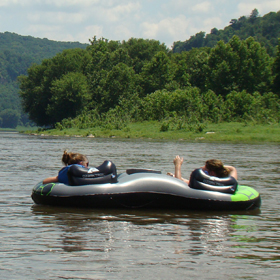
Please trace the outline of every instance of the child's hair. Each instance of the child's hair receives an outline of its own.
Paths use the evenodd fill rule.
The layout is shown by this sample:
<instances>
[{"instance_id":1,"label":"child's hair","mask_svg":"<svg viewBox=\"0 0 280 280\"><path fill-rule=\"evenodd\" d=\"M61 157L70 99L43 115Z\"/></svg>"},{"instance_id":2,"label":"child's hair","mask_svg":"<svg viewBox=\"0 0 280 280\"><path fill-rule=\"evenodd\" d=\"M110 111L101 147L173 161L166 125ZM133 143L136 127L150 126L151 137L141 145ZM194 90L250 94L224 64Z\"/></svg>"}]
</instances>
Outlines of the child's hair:
<instances>
[{"instance_id":1,"label":"child's hair","mask_svg":"<svg viewBox=\"0 0 280 280\"><path fill-rule=\"evenodd\" d=\"M76 164L80 162L88 162L88 160L86 156L82 154L78 153L72 153L71 151L69 154L67 150L65 150L62 157L62 161L67 167L67 165Z\"/></svg>"},{"instance_id":2,"label":"child's hair","mask_svg":"<svg viewBox=\"0 0 280 280\"><path fill-rule=\"evenodd\" d=\"M216 173L217 177L221 178L228 177L230 173L230 169L229 171L226 167L225 168L222 161L221 160L213 159L209 159L211 160L207 160L205 165L208 170Z\"/></svg>"}]
</instances>

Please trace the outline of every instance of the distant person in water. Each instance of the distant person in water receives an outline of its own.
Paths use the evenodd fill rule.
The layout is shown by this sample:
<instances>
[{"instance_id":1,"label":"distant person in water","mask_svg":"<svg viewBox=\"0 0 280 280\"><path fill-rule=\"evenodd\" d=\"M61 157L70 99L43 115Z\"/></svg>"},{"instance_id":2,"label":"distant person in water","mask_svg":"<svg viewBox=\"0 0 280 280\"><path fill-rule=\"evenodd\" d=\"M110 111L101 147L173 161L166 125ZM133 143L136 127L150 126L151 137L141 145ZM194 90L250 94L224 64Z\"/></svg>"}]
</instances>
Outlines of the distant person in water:
<instances>
[{"instance_id":1,"label":"distant person in water","mask_svg":"<svg viewBox=\"0 0 280 280\"><path fill-rule=\"evenodd\" d=\"M50 177L43 180L43 184L54 183L58 182L63 183L68 185L69 183L67 174L68 170L71 165L76 164L82 167L87 168L88 168L89 162L86 156L82 154L69 152L65 150L62 157L62 161L65 166L59 171L58 175L54 177ZM98 169L94 168L90 172L98 171Z\"/></svg>"},{"instance_id":2,"label":"distant person in water","mask_svg":"<svg viewBox=\"0 0 280 280\"><path fill-rule=\"evenodd\" d=\"M230 176L236 179L237 181L237 171L235 167L227 165L224 165L222 161L215 159L211 159L206 161L204 166L200 168L207 174L207 175L216 177L221 178L229 177ZM184 179L181 174L181 167L183 163L183 158L178 155L174 158L173 162L175 167L175 173L173 174L169 172L168 175L175 177L183 181L188 184L189 184L189 180L188 179Z\"/></svg>"}]
</instances>

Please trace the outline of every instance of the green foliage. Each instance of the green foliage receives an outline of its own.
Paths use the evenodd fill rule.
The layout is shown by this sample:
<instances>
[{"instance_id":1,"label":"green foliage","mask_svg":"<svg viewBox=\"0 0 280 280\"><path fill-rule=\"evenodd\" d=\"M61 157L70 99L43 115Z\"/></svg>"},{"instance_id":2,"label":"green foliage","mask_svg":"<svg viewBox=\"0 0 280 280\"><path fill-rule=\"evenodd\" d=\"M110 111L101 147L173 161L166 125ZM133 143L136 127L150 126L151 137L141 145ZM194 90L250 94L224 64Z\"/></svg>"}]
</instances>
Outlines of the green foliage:
<instances>
[{"instance_id":1,"label":"green foliage","mask_svg":"<svg viewBox=\"0 0 280 280\"><path fill-rule=\"evenodd\" d=\"M40 125L55 125L61 129L71 127L79 128L100 126L106 129L121 129L127 126L128 122L142 120L154 120L162 122L161 131L184 129L198 131L203 129L203 124L207 122L219 122L232 120L245 121L252 119L257 122L276 120L280 115L276 113L279 102L276 95L268 95L271 84L271 59L263 48L252 37L242 42L238 37L234 37L226 44L220 41L215 48L194 49L189 52L171 55L162 51L156 52L154 56L143 64L139 75L135 71L134 58L129 56L130 51L126 43L113 42L103 39L92 41L92 46L85 50L69 50L30 68L28 77L21 76L21 94L25 111L29 113L31 119ZM95 118L90 122L93 118L89 112L94 112ZM133 51L134 57L139 57ZM155 41L150 41L153 46Z\"/></svg>"},{"instance_id":2,"label":"green foliage","mask_svg":"<svg viewBox=\"0 0 280 280\"><path fill-rule=\"evenodd\" d=\"M183 43L179 42L175 42L173 46L173 51L174 53L178 53L184 51L188 51L194 48L199 48L204 46L205 32L201 31L193 36L191 36L189 40L187 40ZM215 33L217 33L216 31Z\"/></svg>"},{"instance_id":3,"label":"green foliage","mask_svg":"<svg viewBox=\"0 0 280 280\"><path fill-rule=\"evenodd\" d=\"M202 91L206 90L206 85L207 73L210 48L203 48L201 49L193 49L190 51L181 53L180 55L176 54L173 57L174 64L177 65L174 79L178 82L181 88L187 86L192 86L200 88Z\"/></svg>"},{"instance_id":4,"label":"green foliage","mask_svg":"<svg viewBox=\"0 0 280 280\"><path fill-rule=\"evenodd\" d=\"M128 99L133 92L135 88L135 74L133 68L130 67L121 62L112 68L112 70L107 72L107 76L104 84L103 91L103 95L101 101L103 105L102 111L107 111L111 108L116 106L120 101L122 99Z\"/></svg>"},{"instance_id":5,"label":"green foliage","mask_svg":"<svg viewBox=\"0 0 280 280\"><path fill-rule=\"evenodd\" d=\"M87 89L88 85L86 79L83 74L87 65L89 58L87 58L88 54L85 50L77 49L67 50L57 55L53 58L44 60L41 65L34 65L28 69L28 76L23 76L19 77L20 85L20 93L23 103L23 108L25 112L29 114L30 119L40 126L44 126L53 125L64 118L76 116L77 113L82 111L82 108L89 98Z\"/></svg>"},{"instance_id":6,"label":"green foliage","mask_svg":"<svg viewBox=\"0 0 280 280\"><path fill-rule=\"evenodd\" d=\"M168 51L165 45L156 40L149 40L132 38L127 41L128 42L123 41L122 44L123 48L127 50L128 54L131 59L131 65L133 65L134 70L136 74L139 74L142 70L142 68L146 62L150 61L154 57L156 53L161 52L167 53Z\"/></svg>"},{"instance_id":7,"label":"green foliage","mask_svg":"<svg viewBox=\"0 0 280 280\"><path fill-rule=\"evenodd\" d=\"M225 96L231 91L234 90L240 91L245 90L251 93L255 91L266 92L271 86L271 60L264 48L251 37L242 42L238 37L235 36L226 44L221 41L210 52L208 64L208 73L207 78L208 88L212 90L217 94Z\"/></svg>"},{"instance_id":8,"label":"green foliage","mask_svg":"<svg viewBox=\"0 0 280 280\"><path fill-rule=\"evenodd\" d=\"M16 110L20 117L18 120L18 125L29 125L30 121L26 118L26 114L23 112L18 92L19 90L17 80L18 76L27 74L27 69L35 63L40 64L43 59L52 57L66 49L80 48L84 49L89 45L85 44L66 42L57 42L45 39L34 38L30 36L21 36L14 33L4 32L6 33L0 33L0 106L0 112L7 109Z\"/></svg>"},{"instance_id":9,"label":"green foliage","mask_svg":"<svg viewBox=\"0 0 280 280\"><path fill-rule=\"evenodd\" d=\"M120 130L126 127L127 127L128 124L130 120L130 116L119 106L118 106L114 108L109 110L109 111L101 116L101 121L99 126L103 127L104 129L108 129L112 130L115 129Z\"/></svg>"},{"instance_id":10,"label":"green foliage","mask_svg":"<svg viewBox=\"0 0 280 280\"><path fill-rule=\"evenodd\" d=\"M162 51L157 53L156 53L154 57L151 60L151 61L144 64L141 74L142 85L143 91L143 96L144 96L157 90L161 90L165 88L166 85L172 81L173 77L173 72L174 72L172 67L171 62L167 54Z\"/></svg>"},{"instance_id":11,"label":"green foliage","mask_svg":"<svg viewBox=\"0 0 280 280\"><path fill-rule=\"evenodd\" d=\"M6 109L0 112L1 127L6 128L16 128L17 125L19 121L20 117L20 115L17 110L10 109Z\"/></svg>"},{"instance_id":12,"label":"green foliage","mask_svg":"<svg viewBox=\"0 0 280 280\"><path fill-rule=\"evenodd\" d=\"M75 128L82 129L89 128L97 126L99 126L100 122L100 117L99 113L95 110L91 110L91 111L80 113L77 117L64 119L60 122L57 122L55 126L55 128L62 130L62 129Z\"/></svg>"},{"instance_id":13,"label":"green foliage","mask_svg":"<svg viewBox=\"0 0 280 280\"><path fill-rule=\"evenodd\" d=\"M202 114L203 118L204 121L208 121L214 123L218 123L222 121L225 113L226 112L224 103L223 98L219 95L218 97L213 91L209 90L207 92L203 93L202 98L202 102L203 106L202 110L203 110L201 114Z\"/></svg>"},{"instance_id":14,"label":"green foliage","mask_svg":"<svg viewBox=\"0 0 280 280\"><path fill-rule=\"evenodd\" d=\"M274 93L278 94L279 98L280 96L280 38L278 41L277 52L273 65L272 69L274 76L273 85L273 89Z\"/></svg>"},{"instance_id":15,"label":"green foliage","mask_svg":"<svg viewBox=\"0 0 280 280\"><path fill-rule=\"evenodd\" d=\"M86 77L81 73L75 72L71 72L64 75L59 79L55 80L50 88L51 96L46 110L46 114L51 117L53 121L59 121L65 118L71 117L75 117L77 114L81 113L84 108L84 105L88 103L89 99L89 95L87 82Z\"/></svg>"},{"instance_id":16,"label":"green foliage","mask_svg":"<svg viewBox=\"0 0 280 280\"><path fill-rule=\"evenodd\" d=\"M231 19L230 25L226 27L222 30L218 30L217 28L213 28L210 34L205 35L205 32L200 32L195 35L190 37L190 39L183 42L175 42L172 49L174 53L180 53L183 51L189 51L194 48L208 47L213 48L221 39L224 43L228 43L234 35L238 36L241 40L245 40L249 37L254 37L256 41L266 48L267 52L272 56L274 56L276 52L277 40L280 36L280 11L276 12L271 12L267 14L262 17L260 17L257 9L254 9L249 17L242 16L238 19Z\"/></svg>"},{"instance_id":17,"label":"green foliage","mask_svg":"<svg viewBox=\"0 0 280 280\"><path fill-rule=\"evenodd\" d=\"M194 115L191 116L187 118L186 116L178 116L175 111L170 117L165 118L161 123L160 131L162 132L171 131L177 131L181 130L186 131L191 131L196 133L203 132L203 130L207 127L207 123L206 122L202 122Z\"/></svg>"},{"instance_id":18,"label":"green foliage","mask_svg":"<svg viewBox=\"0 0 280 280\"><path fill-rule=\"evenodd\" d=\"M165 118L170 116L170 113L175 112L179 115L189 117L194 114L197 114L199 119L202 117L201 114L203 106L199 89L190 87L181 91L180 89L170 92L165 90L161 91L157 91L151 94L146 96L143 100L141 106L142 118L145 120L161 120Z\"/></svg>"},{"instance_id":19,"label":"green foliage","mask_svg":"<svg viewBox=\"0 0 280 280\"><path fill-rule=\"evenodd\" d=\"M232 91L227 97L225 103L225 107L227 108L227 112L225 120L230 121L236 121L245 120L253 121L257 123L264 123L279 122L280 118L279 110L280 108L280 103L279 99L275 94L271 93L267 93L262 95L256 91L252 96L245 91L237 92Z\"/></svg>"}]
</instances>

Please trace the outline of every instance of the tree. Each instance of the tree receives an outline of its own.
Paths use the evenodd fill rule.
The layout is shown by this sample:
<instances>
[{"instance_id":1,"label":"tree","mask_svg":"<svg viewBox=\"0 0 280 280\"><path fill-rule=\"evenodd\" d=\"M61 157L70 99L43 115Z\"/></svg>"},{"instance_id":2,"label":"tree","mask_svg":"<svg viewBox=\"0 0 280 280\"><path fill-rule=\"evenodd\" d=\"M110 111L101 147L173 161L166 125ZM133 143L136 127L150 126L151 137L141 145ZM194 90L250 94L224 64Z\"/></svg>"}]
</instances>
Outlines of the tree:
<instances>
[{"instance_id":1,"label":"tree","mask_svg":"<svg viewBox=\"0 0 280 280\"><path fill-rule=\"evenodd\" d=\"M50 125L51 121L49 117L46 113L46 110L48 103L49 98L51 97L49 93L45 88L44 83L47 80L44 80L44 75L47 70L47 66L48 62L47 61L43 61L42 65L35 65L31 66L28 70L28 76L21 76L18 78L20 85L20 95L22 99L22 104L24 112L28 113L29 117L32 121L38 125Z\"/></svg>"},{"instance_id":2,"label":"tree","mask_svg":"<svg viewBox=\"0 0 280 280\"><path fill-rule=\"evenodd\" d=\"M28 69L28 76L23 76L19 77L20 87L20 94L22 101L24 112L28 113L31 120L35 122L37 125L44 126L54 125L59 119L56 117L59 115L54 116L51 107L54 106L53 102L56 98L61 101L63 98L57 98L53 89L51 88L59 87L57 83L65 75L71 72L76 72L83 73L87 67L87 64L89 60L89 55L87 51L79 49L75 49L71 50L67 50L57 55L53 58L44 60L41 65L34 65ZM61 82L60 87L63 88L63 84L67 83L63 78ZM61 89L60 93L64 91Z\"/></svg>"},{"instance_id":3,"label":"tree","mask_svg":"<svg viewBox=\"0 0 280 280\"><path fill-rule=\"evenodd\" d=\"M161 51L160 51L152 58L150 62L148 62L143 66L143 70L140 75L141 75L143 90L143 96L144 96L157 90L161 90L164 89L167 84L173 80L174 71L172 67L171 61L165 52Z\"/></svg>"},{"instance_id":4,"label":"tree","mask_svg":"<svg viewBox=\"0 0 280 280\"><path fill-rule=\"evenodd\" d=\"M20 115L18 111L11 109L6 109L0 112L0 119L2 120L1 125L1 127L6 128L16 128L17 125L20 117Z\"/></svg>"},{"instance_id":5,"label":"tree","mask_svg":"<svg viewBox=\"0 0 280 280\"><path fill-rule=\"evenodd\" d=\"M273 84L273 89L274 93L276 93L280 98L280 38L278 41L277 53L273 64L272 70L273 68L273 77L274 75Z\"/></svg>"},{"instance_id":6,"label":"tree","mask_svg":"<svg viewBox=\"0 0 280 280\"><path fill-rule=\"evenodd\" d=\"M234 90L239 91L245 90L250 93L257 91L263 93L270 89L271 85L271 59L264 48L252 38L242 41L235 35L227 44L221 41L217 45L215 48L211 49L208 63L207 84L209 89L213 90L216 94L220 94L225 97L230 92Z\"/></svg>"},{"instance_id":7,"label":"tree","mask_svg":"<svg viewBox=\"0 0 280 280\"><path fill-rule=\"evenodd\" d=\"M211 34L218 35L219 32L217 28L213 28L212 30L211 28Z\"/></svg>"},{"instance_id":8,"label":"tree","mask_svg":"<svg viewBox=\"0 0 280 280\"><path fill-rule=\"evenodd\" d=\"M183 88L189 86L190 86L190 81L189 83L190 76L188 72L188 67L186 57L186 52L185 52L181 54L175 54L172 56L172 60L174 69L174 74L173 81L175 81L178 85L179 88Z\"/></svg>"},{"instance_id":9,"label":"tree","mask_svg":"<svg viewBox=\"0 0 280 280\"><path fill-rule=\"evenodd\" d=\"M135 90L135 75L134 70L130 67L123 63L120 63L115 66L109 71L105 81L103 89L102 104L102 111L107 111L111 108L116 107L119 103L121 99L126 99L128 100Z\"/></svg>"},{"instance_id":10,"label":"tree","mask_svg":"<svg viewBox=\"0 0 280 280\"><path fill-rule=\"evenodd\" d=\"M249 94L245 91L240 92L232 91L231 93L227 95L225 103L225 107L227 108L228 116L230 121L237 121L244 118L245 114L250 115L250 112L251 108L254 98L253 96Z\"/></svg>"},{"instance_id":11,"label":"tree","mask_svg":"<svg viewBox=\"0 0 280 280\"><path fill-rule=\"evenodd\" d=\"M194 87L198 87L201 91L204 91L206 86L206 82L207 68L209 56L210 49L209 48L205 48L197 49L196 48L182 54L182 59L185 60L187 67L187 73L189 76L189 81L190 85Z\"/></svg>"},{"instance_id":12,"label":"tree","mask_svg":"<svg viewBox=\"0 0 280 280\"><path fill-rule=\"evenodd\" d=\"M184 116L190 118L195 115L200 118L202 114L203 110L202 100L199 89L193 87L189 87L184 89L179 89L170 92L166 90L156 91L150 94L143 98L142 103L142 115L143 119L157 120L161 120L170 115L174 113L180 116Z\"/></svg>"},{"instance_id":13,"label":"tree","mask_svg":"<svg viewBox=\"0 0 280 280\"><path fill-rule=\"evenodd\" d=\"M239 20L235 19L231 19L230 23L233 28L234 26L237 22Z\"/></svg>"},{"instance_id":14,"label":"tree","mask_svg":"<svg viewBox=\"0 0 280 280\"><path fill-rule=\"evenodd\" d=\"M149 61L153 58L155 54L161 51L167 54L168 50L166 46L158 41L154 40L130 38L127 42L122 42L122 47L126 49L130 58L132 59L132 63L134 70L136 74L139 74L142 70L143 65Z\"/></svg>"},{"instance_id":15,"label":"tree","mask_svg":"<svg viewBox=\"0 0 280 280\"><path fill-rule=\"evenodd\" d=\"M193 48L199 48L204 46L203 41L204 43L205 33L206 32L202 32L202 31L198 33L197 32L195 36L191 36L189 40L188 40L186 45L185 46L184 50L187 51L192 49Z\"/></svg>"},{"instance_id":16,"label":"tree","mask_svg":"<svg viewBox=\"0 0 280 280\"><path fill-rule=\"evenodd\" d=\"M251 12L250 17L251 21L253 18L253 20L257 18L259 15L259 13L257 9L255 9Z\"/></svg>"},{"instance_id":17,"label":"tree","mask_svg":"<svg viewBox=\"0 0 280 280\"><path fill-rule=\"evenodd\" d=\"M52 123L58 122L65 118L74 118L86 108L90 98L87 81L86 77L82 73L76 72L69 72L61 77L61 78L53 81L51 88L50 86L51 97L47 106L46 114L51 117Z\"/></svg>"}]
</instances>

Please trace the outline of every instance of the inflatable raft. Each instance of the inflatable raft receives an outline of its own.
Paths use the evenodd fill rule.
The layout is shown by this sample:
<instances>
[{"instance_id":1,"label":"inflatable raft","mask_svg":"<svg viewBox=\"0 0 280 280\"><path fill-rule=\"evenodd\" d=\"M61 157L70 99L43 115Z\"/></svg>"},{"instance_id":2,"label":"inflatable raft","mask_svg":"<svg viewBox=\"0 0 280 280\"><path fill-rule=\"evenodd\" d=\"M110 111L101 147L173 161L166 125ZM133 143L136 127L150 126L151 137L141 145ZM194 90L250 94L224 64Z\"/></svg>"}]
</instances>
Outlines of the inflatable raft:
<instances>
[{"instance_id":1,"label":"inflatable raft","mask_svg":"<svg viewBox=\"0 0 280 280\"><path fill-rule=\"evenodd\" d=\"M88 180L82 186L80 181L74 180L70 181L72 185L67 185L59 183L54 183L44 184L41 182L34 186L32 193L32 199L37 204L72 207L103 208L154 208L177 209L204 210L224 210L229 211L250 210L259 208L261 204L260 194L254 189L250 187L237 184L233 186L231 180L227 186L221 186L221 182L217 182L208 188L208 181L192 188L182 181L176 178L163 174L159 171L143 169L129 169L124 173L117 175L115 169L112 173L99 175L94 174L95 178L90 178L90 174L83 178L79 173L78 177ZM197 171L199 176L201 171ZM76 173L81 171L74 170Z\"/></svg>"}]
</instances>

